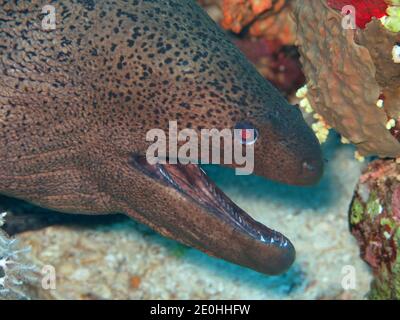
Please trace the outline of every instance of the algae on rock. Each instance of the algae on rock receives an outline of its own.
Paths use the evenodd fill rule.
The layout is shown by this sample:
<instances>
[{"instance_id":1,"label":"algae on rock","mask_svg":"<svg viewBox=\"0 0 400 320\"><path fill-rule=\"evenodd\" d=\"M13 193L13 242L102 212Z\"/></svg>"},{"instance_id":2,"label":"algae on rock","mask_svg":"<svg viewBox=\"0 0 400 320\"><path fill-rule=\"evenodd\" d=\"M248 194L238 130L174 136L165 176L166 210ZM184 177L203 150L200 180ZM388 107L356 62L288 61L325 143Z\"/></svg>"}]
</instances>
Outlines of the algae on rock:
<instances>
[{"instance_id":1,"label":"algae on rock","mask_svg":"<svg viewBox=\"0 0 400 320\"><path fill-rule=\"evenodd\" d=\"M360 179L350 208L349 217L351 231L359 243L362 258L372 268L374 276L369 295L369 299L400 299L400 165L394 160L376 160L369 165L363 174Z\"/></svg>"}]
</instances>

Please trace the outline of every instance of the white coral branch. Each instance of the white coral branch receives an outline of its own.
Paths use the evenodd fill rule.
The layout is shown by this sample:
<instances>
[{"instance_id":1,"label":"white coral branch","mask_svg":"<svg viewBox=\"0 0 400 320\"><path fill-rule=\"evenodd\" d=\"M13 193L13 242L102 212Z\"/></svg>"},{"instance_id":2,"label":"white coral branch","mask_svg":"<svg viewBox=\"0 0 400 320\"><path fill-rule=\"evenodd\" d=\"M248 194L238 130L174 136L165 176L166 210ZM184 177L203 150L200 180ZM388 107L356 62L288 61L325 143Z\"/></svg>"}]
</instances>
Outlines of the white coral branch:
<instances>
[{"instance_id":1,"label":"white coral branch","mask_svg":"<svg viewBox=\"0 0 400 320\"><path fill-rule=\"evenodd\" d=\"M7 212L1 212L0 215L0 227L4 225L5 222L4 219L7 214Z\"/></svg>"},{"instance_id":2,"label":"white coral branch","mask_svg":"<svg viewBox=\"0 0 400 320\"><path fill-rule=\"evenodd\" d=\"M8 235L0 229L0 299L5 298L11 298L28 299L28 297L24 294L22 286L25 282L30 282L34 280L32 274L35 269L35 266L24 262L25 254L30 251L30 248L19 248L17 239L8 237ZM4 224L5 213L0 213L0 227Z\"/></svg>"}]
</instances>

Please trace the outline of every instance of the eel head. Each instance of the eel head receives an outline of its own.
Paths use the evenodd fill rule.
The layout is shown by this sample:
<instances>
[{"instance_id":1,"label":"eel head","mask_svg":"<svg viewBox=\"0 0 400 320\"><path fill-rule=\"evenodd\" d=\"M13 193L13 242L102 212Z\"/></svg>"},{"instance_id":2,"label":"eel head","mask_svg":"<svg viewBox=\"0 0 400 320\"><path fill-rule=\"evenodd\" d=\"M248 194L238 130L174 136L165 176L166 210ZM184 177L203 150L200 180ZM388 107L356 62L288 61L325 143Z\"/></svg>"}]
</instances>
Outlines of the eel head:
<instances>
[{"instance_id":1,"label":"eel head","mask_svg":"<svg viewBox=\"0 0 400 320\"><path fill-rule=\"evenodd\" d=\"M139 177L140 184L146 186L146 194L150 195L151 200L137 202L132 216L149 225L164 235L201 250L209 254L267 274L279 274L288 269L295 259L295 250L293 245L284 235L265 226L255 220L239 207L221 191L198 164L149 164L144 154L137 153L130 155L129 164ZM302 185L314 183L320 178L322 170L322 159L319 144L311 131L302 119L301 113L295 106L282 106L283 114L274 114L262 117L262 122L257 119L246 119L246 124L253 124L258 138L254 145L255 154L254 165L255 173L268 178L288 183ZM131 212L132 206L128 206L124 211Z\"/></svg>"},{"instance_id":2,"label":"eel head","mask_svg":"<svg viewBox=\"0 0 400 320\"><path fill-rule=\"evenodd\" d=\"M188 29L185 38L174 40L172 47L180 43L190 44L191 50L182 49L179 59L170 59L169 69L161 69L159 78L151 80L161 102L164 91L169 116L160 117L159 105L155 104L153 115L155 119L151 124L151 115L146 119L150 124L147 129L160 128L168 133L167 120L177 120L179 128L233 129L244 123L253 128L258 140L254 144L254 173L273 180L296 185L306 185L316 183L322 175L323 162L319 144L312 131L304 121L299 108L290 105L274 87L262 77L243 55L226 37L203 11L191 1L184 1L189 9L179 13L182 20L179 28ZM150 164L146 160L146 147L131 152L125 161L132 172L126 171L125 176L132 173L132 182L125 185L116 180L122 189L121 194L127 204L120 209L136 219L143 222L164 235L201 250L209 254L267 274L278 274L288 269L294 260L295 252L293 245L286 237L254 220L227 197L196 164ZM153 70L159 70L159 62L163 57L146 61ZM194 12L197 20L196 28L192 28ZM166 28L164 39L168 39L171 30ZM176 94L173 101L168 99L172 90ZM182 9L177 1L174 11ZM145 141L144 135L135 141ZM230 167L239 167L234 162Z\"/></svg>"}]
</instances>

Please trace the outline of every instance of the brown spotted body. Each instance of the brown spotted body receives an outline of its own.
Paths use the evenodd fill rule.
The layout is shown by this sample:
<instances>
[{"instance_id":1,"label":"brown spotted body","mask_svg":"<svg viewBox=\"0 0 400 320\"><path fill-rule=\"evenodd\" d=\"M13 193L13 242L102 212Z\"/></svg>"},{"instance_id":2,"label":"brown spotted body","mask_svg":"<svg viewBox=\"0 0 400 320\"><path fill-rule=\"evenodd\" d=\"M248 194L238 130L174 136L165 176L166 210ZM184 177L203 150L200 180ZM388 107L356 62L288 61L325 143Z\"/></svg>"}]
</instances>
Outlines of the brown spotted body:
<instances>
[{"instance_id":1,"label":"brown spotted body","mask_svg":"<svg viewBox=\"0 0 400 320\"><path fill-rule=\"evenodd\" d=\"M42 8L48 1L0 2L0 193L27 200L44 207L66 212L96 214L123 212L155 229L162 234L221 258L267 273L279 273L287 269L294 259L294 248L284 236L256 222L221 193L195 165L179 165L151 166L141 161L149 144L145 139L147 131L154 128L168 129L169 121L177 120L179 128L204 128L234 128L239 121L248 121L260 132L255 149L255 173L279 181L296 184L309 184L318 180L323 170L319 144L303 120L299 110L291 105L261 76L202 9L193 0L67 1L52 1L56 11L56 30L48 31L42 29ZM163 179L161 174L166 174L179 184L179 188Z\"/></svg>"}]
</instances>

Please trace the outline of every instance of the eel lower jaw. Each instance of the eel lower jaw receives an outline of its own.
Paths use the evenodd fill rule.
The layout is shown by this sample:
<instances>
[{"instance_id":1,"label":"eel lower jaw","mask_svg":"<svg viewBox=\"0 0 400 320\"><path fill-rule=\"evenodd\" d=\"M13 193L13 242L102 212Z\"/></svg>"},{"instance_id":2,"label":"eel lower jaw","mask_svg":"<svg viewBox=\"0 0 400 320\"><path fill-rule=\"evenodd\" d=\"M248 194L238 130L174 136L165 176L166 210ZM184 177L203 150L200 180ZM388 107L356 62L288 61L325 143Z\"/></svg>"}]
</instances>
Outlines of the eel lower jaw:
<instances>
[{"instance_id":1,"label":"eel lower jaw","mask_svg":"<svg viewBox=\"0 0 400 320\"><path fill-rule=\"evenodd\" d=\"M129 163L150 177L167 186L172 188L197 205L203 208L206 213L213 215L226 224L232 227L240 237L246 237L260 249L259 256L263 256L261 251L264 249L274 251L274 255L279 255L280 253L284 256L281 260L286 262L282 266L282 270L264 272L262 267L250 267L264 273L271 274L277 274L283 272L292 264L295 254L294 248L290 241L284 235L265 226L255 220L233 202L229 197L224 194L198 165L194 164L149 164L144 156L134 156ZM208 251L206 247L204 251Z\"/></svg>"}]
</instances>

